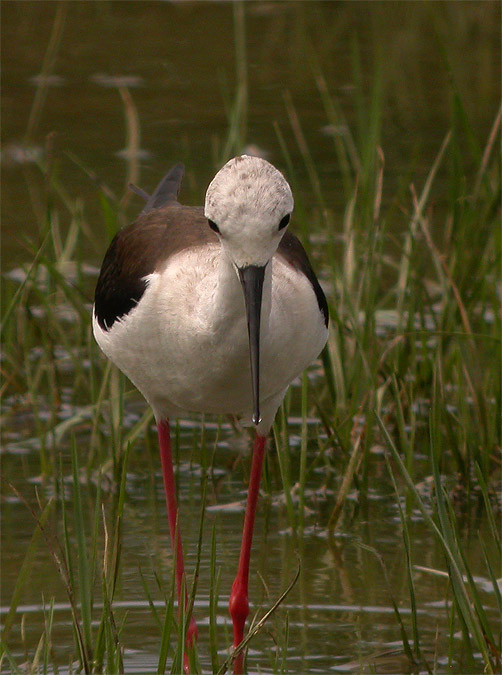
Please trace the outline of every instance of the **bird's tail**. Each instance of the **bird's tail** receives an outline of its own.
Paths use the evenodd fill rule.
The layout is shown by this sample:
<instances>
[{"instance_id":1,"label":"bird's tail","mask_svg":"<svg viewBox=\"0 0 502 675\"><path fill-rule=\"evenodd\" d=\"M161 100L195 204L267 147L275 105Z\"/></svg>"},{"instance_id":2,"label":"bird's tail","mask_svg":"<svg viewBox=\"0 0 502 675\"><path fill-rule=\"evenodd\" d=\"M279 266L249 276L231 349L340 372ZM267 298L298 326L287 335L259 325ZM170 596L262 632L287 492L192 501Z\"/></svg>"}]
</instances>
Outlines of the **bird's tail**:
<instances>
[{"instance_id":1,"label":"bird's tail","mask_svg":"<svg viewBox=\"0 0 502 675\"><path fill-rule=\"evenodd\" d=\"M132 184L129 185L129 188L145 200L146 204L141 213L142 216L151 210L164 206L170 202L176 201L180 189L184 174L185 168L182 163L178 163L170 169L170 170L164 177L157 186L152 195L148 195L145 191Z\"/></svg>"}]
</instances>

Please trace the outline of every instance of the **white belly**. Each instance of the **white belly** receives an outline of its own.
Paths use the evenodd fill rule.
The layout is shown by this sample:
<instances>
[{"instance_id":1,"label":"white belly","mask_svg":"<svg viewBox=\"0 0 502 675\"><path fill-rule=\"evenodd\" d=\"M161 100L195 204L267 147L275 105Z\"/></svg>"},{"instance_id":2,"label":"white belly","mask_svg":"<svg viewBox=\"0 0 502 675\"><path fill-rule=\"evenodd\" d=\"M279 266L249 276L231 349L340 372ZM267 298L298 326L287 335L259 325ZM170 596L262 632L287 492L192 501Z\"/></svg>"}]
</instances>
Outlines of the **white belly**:
<instances>
[{"instance_id":1,"label":"white belly","mask_svg":"<svg viewBox=\"0 0 502 675\"><path fill-rule=\"evenodd\" d=\"M222 259L221 248L217 245L211 250L204 249L204 265L200 264L200 249L187 250L173 256L164 270L150 275L148 286L137 306L122 319L115 322L109 331L103 331L93 316L94 335L103 352L128 376L152 406L157 417L171 417L183 410L212 413L227 413L251 417L252 401L247 324L242 288L233 266ZM275 256L267 267L263 297L261 336L260 397L264 425L270 425L287 386L319 354L327 339L327 331L310 281Z\"/></svg>"}]
</instances>

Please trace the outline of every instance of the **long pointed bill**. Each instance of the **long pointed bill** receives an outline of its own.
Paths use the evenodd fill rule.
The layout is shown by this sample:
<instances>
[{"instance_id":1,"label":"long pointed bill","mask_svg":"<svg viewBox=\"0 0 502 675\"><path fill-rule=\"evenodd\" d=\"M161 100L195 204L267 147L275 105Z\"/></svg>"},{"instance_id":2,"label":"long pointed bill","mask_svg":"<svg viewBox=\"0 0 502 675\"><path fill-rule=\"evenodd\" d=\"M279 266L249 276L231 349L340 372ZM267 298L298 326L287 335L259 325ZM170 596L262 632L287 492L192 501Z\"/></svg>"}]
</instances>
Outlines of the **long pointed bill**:
<instances>
[{"instance_id":1,"label":"long pointed bill","mask_svg":"<svg viewBox=\"0 0 502 675\"><path fill-rule=\"evenodd\" d=\"M254 424L258 425L261 420L260 413L259 388L260 376L260 322L261 316L262 294L265 271L265 267L251 265L238 270L241 283L243 287L247 316L250 354L250 359L253 397L253 415L252 419Z\"/></svg>"}]
</instances>

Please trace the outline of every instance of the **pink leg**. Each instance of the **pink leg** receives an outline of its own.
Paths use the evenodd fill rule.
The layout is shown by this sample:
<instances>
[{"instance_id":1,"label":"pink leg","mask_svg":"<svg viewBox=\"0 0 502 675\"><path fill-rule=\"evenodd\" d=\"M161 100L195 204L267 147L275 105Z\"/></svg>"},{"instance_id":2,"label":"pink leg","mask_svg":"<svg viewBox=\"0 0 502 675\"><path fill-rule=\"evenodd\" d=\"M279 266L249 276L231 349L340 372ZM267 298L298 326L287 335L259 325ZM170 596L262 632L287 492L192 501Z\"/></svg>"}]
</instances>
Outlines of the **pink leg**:
<instances>
[{"instance_id":1,"label":"pink leg","mask_svg":"<svg viewBox=\"0 0 502 675\"><path fill-rule=\"evenodd\" d=\"M265 451L266 437L257 434L254 443L251 473L248 491L248 498L246 508L241 549L237 574L232 587L229 604L229 610L233 621L234 643L234 649L243 641L245 623L249 613L248 592L249 569L251 549L256 509ZM243 655L241 652L234 662L234 673L238 674L242 673L243 663Z\"/></svg>"},{"instance_id":2,"label":"pink leg","mask_svg":"<svg viewBox=\"0 0 502 675\"><path fill-rule=\"evenodd\" d=\"M158 433L162 468L170 534L173 549L176 553L176 574L178 605L181 610L182 604L182 588L185 575L182 544L181 540L176 493L176 487L173 469L169 423L166 419L158 422ZM186 641L187 647L191 647L197 638L197 629L195 621L192 616L187 632ZM188 657L185 653L184 662L184 672L189 673ZM188 594L185 586L185 607L188 607Z\"/></svg>"}]
</instances>

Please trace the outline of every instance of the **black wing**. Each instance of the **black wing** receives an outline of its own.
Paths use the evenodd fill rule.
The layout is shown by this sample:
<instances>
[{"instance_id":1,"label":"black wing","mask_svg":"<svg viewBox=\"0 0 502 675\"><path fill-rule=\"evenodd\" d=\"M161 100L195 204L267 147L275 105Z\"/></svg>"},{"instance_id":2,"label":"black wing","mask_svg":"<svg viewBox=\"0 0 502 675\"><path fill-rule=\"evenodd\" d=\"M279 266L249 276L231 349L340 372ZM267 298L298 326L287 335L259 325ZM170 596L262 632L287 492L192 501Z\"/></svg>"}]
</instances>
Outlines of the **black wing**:
<instances>
[{"instance_id":1,"label":"black wing","mask_svg":"<svg viewBox=\"0 0 502 675\"><path fill-rule=\"evenodd\" d=\"M304 274L308 279L312 286L316 296L319 308L323 316L327 328L329 321L329 311L325 295L320 285L306 253L301 243L295 235L287 231L282 238L278 248L277 254L283 258L287 263Z\"/></svg>"}]
</instances>

